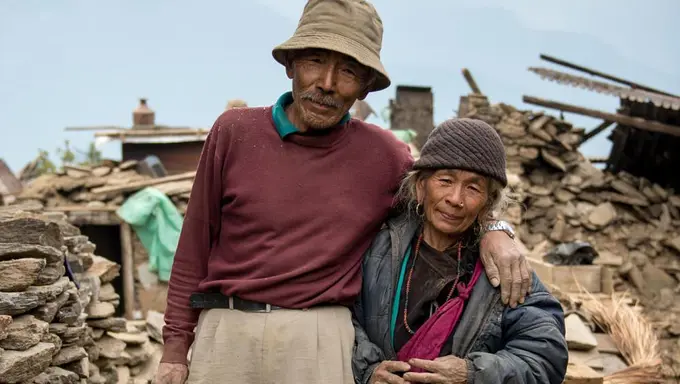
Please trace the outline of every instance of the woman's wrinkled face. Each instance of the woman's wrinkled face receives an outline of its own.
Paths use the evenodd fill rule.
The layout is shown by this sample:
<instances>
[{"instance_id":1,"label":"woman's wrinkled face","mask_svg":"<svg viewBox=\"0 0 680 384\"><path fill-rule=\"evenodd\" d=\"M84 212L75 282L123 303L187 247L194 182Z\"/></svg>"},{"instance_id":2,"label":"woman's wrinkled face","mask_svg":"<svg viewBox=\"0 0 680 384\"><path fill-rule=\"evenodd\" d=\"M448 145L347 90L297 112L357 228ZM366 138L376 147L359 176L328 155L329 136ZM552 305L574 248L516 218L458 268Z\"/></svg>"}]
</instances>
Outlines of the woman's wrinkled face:
<instances>
[{"instance_id":1,"label":"woman's wrinkled face","mask_svg":"<svg viewBox=\"0 0 680 384\"><path fill-rule=\"evenodd\" d=\"M450 236L460 235L470 228L487 202L489 191L489 181L486 177L472 172L460 170L438 170L429 177L419 181L417 185L417 192L418 202L422 205L426 221L430 223L436 231L443 235Z\"/></svg>"}]
</instances>

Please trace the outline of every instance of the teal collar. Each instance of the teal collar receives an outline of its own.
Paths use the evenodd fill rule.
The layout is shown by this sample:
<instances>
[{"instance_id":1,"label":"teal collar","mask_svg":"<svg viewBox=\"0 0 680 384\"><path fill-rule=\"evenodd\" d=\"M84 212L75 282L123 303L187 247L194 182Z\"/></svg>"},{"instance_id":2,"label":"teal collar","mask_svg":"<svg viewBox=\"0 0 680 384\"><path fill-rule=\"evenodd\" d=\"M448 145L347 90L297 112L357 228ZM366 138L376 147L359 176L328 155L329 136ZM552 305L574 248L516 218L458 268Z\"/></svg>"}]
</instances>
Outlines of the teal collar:
<instances>
[{"instance_id":1,"label":"teal collar","mask_svg":"<svg viewBox=\"0 0 680 384\"><path fill-rule=\"evenodd\" d=\"M278 98L277 102L273 105L272 116L276 130L282 139L291 134L299 132L297 128L293 124L286 115L285 108L293 102L292 92L286 92ZM339 125L347 122L351 117L348 112L339 123Z\"/></svg>"}]
</instances>

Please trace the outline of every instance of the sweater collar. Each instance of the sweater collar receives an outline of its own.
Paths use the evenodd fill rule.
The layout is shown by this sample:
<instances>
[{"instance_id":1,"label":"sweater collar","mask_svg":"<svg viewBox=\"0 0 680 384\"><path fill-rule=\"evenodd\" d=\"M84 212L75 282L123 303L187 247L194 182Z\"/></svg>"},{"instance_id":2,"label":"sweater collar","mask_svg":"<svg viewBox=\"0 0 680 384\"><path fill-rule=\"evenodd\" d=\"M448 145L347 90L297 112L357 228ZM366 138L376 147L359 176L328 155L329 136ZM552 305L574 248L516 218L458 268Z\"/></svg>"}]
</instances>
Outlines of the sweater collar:
<instances>
[{"instance_id":1,"label":"sweater collar","mask_svg":"<svg viewBox=\"0 0 680 384\"><path fill-rule=\"evenodd\" d=\"M299 131L293 124L286 115L285 108L293 102L293 97L292 92L289 91L280 96L277 101L273 106L272 111L272 116L276 130L281 138L284 138L294 133L299 133ZM345 124L349 121L351 116L348 112L337 125Z\"/></svg>"}]
</instances>

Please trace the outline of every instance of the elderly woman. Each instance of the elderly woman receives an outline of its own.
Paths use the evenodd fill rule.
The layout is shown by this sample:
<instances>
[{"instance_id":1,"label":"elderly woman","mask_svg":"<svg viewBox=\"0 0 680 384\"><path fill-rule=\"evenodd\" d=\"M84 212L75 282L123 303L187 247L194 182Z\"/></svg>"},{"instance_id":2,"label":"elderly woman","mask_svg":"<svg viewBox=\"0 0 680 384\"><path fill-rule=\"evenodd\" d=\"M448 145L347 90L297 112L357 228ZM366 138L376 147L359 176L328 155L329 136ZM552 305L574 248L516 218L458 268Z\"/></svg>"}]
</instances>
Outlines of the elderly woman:
<instances>
[{"instance_id":1,"label":"elderly woman","mask_svg":"<svg viewBox=\"0 0 680 384\"><path fill-rule=\"evenodd\" d=\"M355 347L352 361L356 383L563 383L568 359L564 330L564 315L559 302L552 297L534 273L531 292L522 304L514 308L502 305L499 291L489 283L479 258L478 242L481 230L504 202L504 189L507 184L503 143L494 129L482 121L467 119L452 119L441 124L430 135L413 170L404 180L400 195L407 208L402 215L390 220L374 240L364 259L362 293L355 307Z\"/></svg>"}]
</instances>

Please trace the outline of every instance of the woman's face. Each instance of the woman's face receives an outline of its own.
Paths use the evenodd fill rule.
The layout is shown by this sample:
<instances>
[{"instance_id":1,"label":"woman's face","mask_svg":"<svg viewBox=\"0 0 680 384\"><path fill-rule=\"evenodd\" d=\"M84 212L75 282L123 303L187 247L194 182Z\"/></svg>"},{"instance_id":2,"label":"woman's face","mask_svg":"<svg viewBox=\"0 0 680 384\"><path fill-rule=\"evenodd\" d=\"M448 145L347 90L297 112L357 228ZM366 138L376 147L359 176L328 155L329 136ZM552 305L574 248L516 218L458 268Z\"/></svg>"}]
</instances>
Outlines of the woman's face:
<instances>
[{"instance_id":1,"label":"woman's face","mask_svg":"<svg viewBox=\"0 0 680 384\"><path fill-rule=\"evenodd\" d=\"M421 180L417 183L417 194L418 200L423 206L426 221L439 233L446 236L459 235L465 232L474 222L486 203L488 198L489 180L485 177L476 173L460 170L438 170L428 178Z\"/></svg>"}]
</instances>

